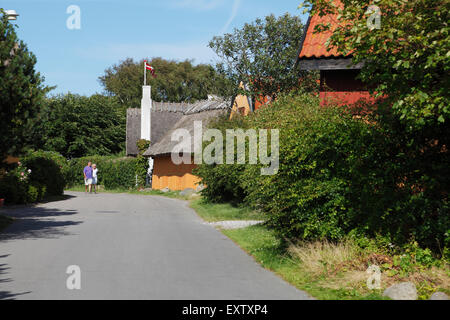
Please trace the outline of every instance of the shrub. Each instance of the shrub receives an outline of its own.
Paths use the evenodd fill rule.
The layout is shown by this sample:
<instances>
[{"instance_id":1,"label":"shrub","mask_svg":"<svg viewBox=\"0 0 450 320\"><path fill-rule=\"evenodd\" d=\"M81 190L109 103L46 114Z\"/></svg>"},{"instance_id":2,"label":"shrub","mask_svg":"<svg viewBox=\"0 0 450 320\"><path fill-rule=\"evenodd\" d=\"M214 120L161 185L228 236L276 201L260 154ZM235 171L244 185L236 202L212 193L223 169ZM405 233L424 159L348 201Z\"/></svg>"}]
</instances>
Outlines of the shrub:
<instances>
[{"instance_id":1,"label":"shrub","mask_svg":"<svg viewBox=\"0 0 450 320\"><path fill-rule=\"evenodd\" d=\"M20 162L17 164L13 164L8 166L8 170L3 172L0 176L0 198L4 198L6 204L22 204L27 203L28 199L28 189L30 178L31 170L24 166Z\"/></svg>"},{"instance_id":2,"label":"shrub","mask_svg":"<svg viewBox=\"0 0 450 320\"><path fill-rule=\"evenodd\" d=\"M66 160L57 153L37 151L32 152L25 156L21 163L10 165L11 168L0 177L0 198L4 198L7 204L21 204L39 202L49 195L62 195L65 184L64 177L62 173L62 168Z\"/></svg>"},{"instance_id":3,"label":"shrub","mask_svg":"<svg viewBox=\"0 0 450 320\"><path fill-rule=\"evenodd\" d=\"M230 127L280 129L280 167L277 175L263 177L260 173L260 165L246 165L241 167L230 165L200 165L196 172L207 186L203 193L209 201L246 201L250 206L268 213L268 225L274 228L281 237L309 240L340 240L350 233L374 238L380 235L397 244L405 244L415 239L421 246L437 250L450 245L444 234L450 229L450 209L448 201L449 173L449 152L425 138L412 140L418 144L411 144L411 133L403 130L395 118L377 111L370 116L357 118L342 108L321 108L316 96L291 94L280 98L269 107L262 109L237 123L224 125Z\"/></svg>"},{"instance_id":4,"label":"shrub","mask_svg":"<svg viewBox=\"0 0 450 320\"><path fill-rule=\"evenodd\" d=\"M68 165L64 173L67 182L67 186L71 187L79 185L84 185L83 170L89 161L96 164L98 169L98 184L102 185L107 189L130 189L136 187L136 174L138 166L138 159L134 158L119 158L111 156L93 156L91 157L75 158L68 161Z\"/></svg>"},{"instance_id":5,"label":"shrub","mask_svg":"<svg viewBox=\"0 0 450 320\"><path fill-rule=\"evenodd\" d=\"M235 204L241 203L245 198L245 191L241 186L241 180L245 165L201 165L194 170L194 174L195 174L202 178L202 183L208 187L201 191L201 193L208 201L218 203L229 202Z\"/></svg>"},{"instance_id":6,"label":"shrub","mask_svg":"<svg viewBox=\"0 0 450 320\"><path fill-rule=\"evenodd\" d=\"M224 202L241 203L245 197L245 191L241 186L241 178L246 167L245 165L233 164L235 165L221 165L213 164L211 165L203 164L194 169L193 173L201 177L203 185L209 186L200 192L209 202ZM231 120L227 117L223 116L210 123L210 127L220 130L225 138L227 128L228 129L234 129L243 128L247 125L243 117L234 118Z\"/></svg>"},{"instance_id":7,"label":"shrub","mask_svg":"<svg viewBox=\"0 0 450 320\"><path fill-rule=\"evenodd\" d=\"M147 150L150 145L151 142L149 140L141 139L136 142L139 152L139 153L137 157L136 169L136 173L138 181L138 185L143 186L145 186L147 181L147 177L149 166L149 159L143 155Z\"/></svg>"},{"instance_id":8,"label":"shrub","mask_svg":"<svg viewBox=\"0 0 450 320\"><path fill-rule=\"evenodd\" d=\"M375 137L371 135L367 125L360 121L354 121L349 115L343 114L334 108L320 109L316 101L303 97L281 99L272 109L261 110L261 115L270 127L280 125L280 170L276 176L260 176L259 170L249 169L244 172L243 186L248 192L247 201L269 213L269 223L280 232L283 237L316 240L328 239L333 240L342 238L357 225L354 220L354 204L351 203L352 193L356 190L362 191L360 181L356 180L366 175L355 167L364 164L365 159L371 156ZM259 118L252 121L257 126L264 125ZM359 201L368 200L361 198L364 194L360 193ZM369 205L375 211L374 202ZM355 177L358 173L362 175Z\"/></svg>"},{"instance_id":9,"label":"shrub","mask_svg":"<svg viewBox=\"0 0 450 320\"><path fill-rule=\"evenodd\" d=\"M55 196L56 195L62 195L65 187L65 179L63 173L63 167L66 166L66 160L62 156L55 152L35 151L26 156L23 160L24 165L31 170L30 179L30 183L38 190L38 194L42 193L43 186L45 187L46 193L45 195Z\"/></svg>"},{"instance_id":10,"label":"shrub","mask_svg":"<svg viewBox=\"0 0 450 320\"><path fill-rule=\"evenodd\" d=\"M21 181L15 176L10 174L7 174L0 178L0 198L5 199L5 204L9 205L14 204L21 204L26 203L27 196L26 194L27 190L27 186L25 182Z\"/></svg>"},{"instance_id":11,"label":"shrub","mask_svg":"<svg viewBox=\"0 0 450 320\"><path fill-rule=\"evenodd\" d=\"M39 188L32 185L30 185L28 186L27 199L27 203L34 203L38 201L40 193L38 189Z\"/></svg>"}]
</instances>

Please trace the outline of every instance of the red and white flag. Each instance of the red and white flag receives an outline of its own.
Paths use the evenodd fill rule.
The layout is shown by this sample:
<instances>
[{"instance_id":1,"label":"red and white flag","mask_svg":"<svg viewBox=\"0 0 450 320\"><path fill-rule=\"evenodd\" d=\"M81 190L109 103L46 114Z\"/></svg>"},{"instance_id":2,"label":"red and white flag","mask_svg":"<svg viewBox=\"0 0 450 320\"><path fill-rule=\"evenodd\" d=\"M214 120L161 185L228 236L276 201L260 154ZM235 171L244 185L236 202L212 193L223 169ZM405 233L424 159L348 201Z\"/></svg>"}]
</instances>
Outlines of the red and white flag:
<instances>
[{"instance_id":1,"label":"red and white flag","mask_svg":"<svg viewBox=\"0 0 450 320\"><path fill-rule=\"evenodd\" d=\"M147 60L144 60L144 86L146 86L147 79L146 75L147 77L147 70L150 70L153 77L157 77L155 75L155 71L153 67L149 64L148 65Z\"/></svg>"},{"instance_id":2,"label":"red and white flag","mask_svg":"<svg viewBox=\"0 0 450 320\"><path fill-rule=\"evenodd\" d=\"M147 61L144 61L145 65L145 69L148 70L150 70L153 77L154 75L155 77L155 71L153 67L149 64L148 65Z\"/></svg>"}]
</instances>

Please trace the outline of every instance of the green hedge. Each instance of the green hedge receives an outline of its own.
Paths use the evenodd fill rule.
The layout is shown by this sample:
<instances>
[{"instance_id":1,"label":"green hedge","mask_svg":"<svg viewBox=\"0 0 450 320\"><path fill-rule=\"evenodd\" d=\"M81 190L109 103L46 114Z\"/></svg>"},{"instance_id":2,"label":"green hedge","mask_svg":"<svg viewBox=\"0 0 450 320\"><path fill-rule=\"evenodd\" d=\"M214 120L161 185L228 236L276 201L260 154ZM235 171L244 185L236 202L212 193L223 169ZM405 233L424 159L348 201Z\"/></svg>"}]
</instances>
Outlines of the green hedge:
<instances>
[{"instance_id":1,"label":"green hedge","mask_svg":"<svg viewBox=\"0 0 450 320\"><path fill-rule=\"evenodd\" d=\"M102 185L107 189L128 189L135 188L136 184L136 174L140 165L140 163L137 158L119 158L111 156L92 156L88 157L78 158L69 160L64 172L68 188L69 187L84 185L83 169L89 161L96 164L98 169L98 184ZM139 178L137 182L141 181Z\"/></svg>"},{"instance_id":2,"label":"green hedge","mask_svg":"<svg viewBox=\"0 0 450 320\"><path fill-rule=\"evenodd\" d=\"M66 160L59 154L55 152L35 151L25 157L22 162L24 166L31 170L30 181L30 185L44 186L46 189L46 195L54 196L55 195L62 195L66 183L63 174L63 169L66 164Z\"/></svg>"},{"instance_id":3,"label":"green hedge","mask_svg":"<svg viewBox=\"0 0 450 320\"><path fill-rule=\"evenodd\" d=\"M423 246L438 250L449 246L450 222L450 206L448 200L450 152L438 152L427 147L427 140L405 134L395 119L374 114L375 119L356 119L343 108L321 108L317 98L309 95L292 95L278 98L277 102L245 118L211 124L222 131L228 128L269 128L280 129L280 169L278 175L262 176L258 165L200 165L196 171L207 187L203 193L208 200L218 202L225 201L246 202L252 207L268 213L268 224L277 230L281 237L311 240L321 239L338 240L352 234L369 237L384 236L394 243L401 245L414 239ZM413 137L416 144L410 142Z\"/></svg>"},{"instance_id":4,"label":"green hedge","mask_svg":"<svg viewBox=\"0 0 450 320\"><path fill-rule=\"evenodd\" d=\"M146 159L142 157L136 158L120 158L116 156L94 156L67 160L59 154L55 152L36 151L29 154L24 157L19 165L15 164L10 166L0 177L0 198L4 198L7 204L17 204L32 203L40 201L49 196L62 195L65 187L79 186L84 185L83 169L87 165L88 161L97 164L99 180L99 184L104 186L107 189L131 189L136 187L136 175L138 178L138 185L142 186L145 181L146 170L141 169L148 166Z\"/></svg>"},{"instance_id":5,"label":"green hedge","mask_svg":"<svg viewBox=\"0 0 450 320\"><path fill-rule=\"evenodd\" d=\"M39 151L27 154L20 163L11 165L0 178L0 197L5 199L6 204L21 204L38 202L49 196L62 195L64 190L65 182L62 170L66 160L58 154L53 152L46 152Z\"/></svg>"}]
</instances>

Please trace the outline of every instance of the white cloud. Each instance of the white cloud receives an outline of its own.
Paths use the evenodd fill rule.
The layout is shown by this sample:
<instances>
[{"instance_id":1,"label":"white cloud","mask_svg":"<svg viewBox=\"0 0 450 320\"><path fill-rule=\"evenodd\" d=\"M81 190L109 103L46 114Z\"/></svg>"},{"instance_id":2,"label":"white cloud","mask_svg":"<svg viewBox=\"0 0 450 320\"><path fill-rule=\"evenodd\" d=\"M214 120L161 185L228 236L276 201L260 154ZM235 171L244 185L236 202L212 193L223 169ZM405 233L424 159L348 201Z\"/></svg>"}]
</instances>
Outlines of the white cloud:
<instances>
[{"instance_id":1,"label":"white cloud","mask_svg":"<svg viewBox=\"0 0 450 320\"><path fill-rule=\"evenodd\" d=\"M231 14L228 20L221 30L221 33L225 33L226 32L236 16L241 3L241 0L234 0L234 1Z\"/></svg>"}]
</instances>

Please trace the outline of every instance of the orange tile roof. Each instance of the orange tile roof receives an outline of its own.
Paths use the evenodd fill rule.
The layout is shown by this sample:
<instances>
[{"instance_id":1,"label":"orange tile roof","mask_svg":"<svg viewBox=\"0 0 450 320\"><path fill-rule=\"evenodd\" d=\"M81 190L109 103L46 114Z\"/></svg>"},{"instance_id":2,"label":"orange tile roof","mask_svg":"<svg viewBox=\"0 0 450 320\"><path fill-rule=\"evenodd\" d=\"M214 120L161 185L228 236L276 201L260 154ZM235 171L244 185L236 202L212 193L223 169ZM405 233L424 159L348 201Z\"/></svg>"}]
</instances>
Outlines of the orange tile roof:
<instances>
[{"instance_id":1,"label":"orange tile roof","mask_svg":"<svg viewBox=\"0 0 450 320\"><path fill-rule=\"evenodd\" d=\"M342 55L338 54L337 50L333 47L329 52L327 49L326 43L336 28L338 22L337 19L337 14L329 14L321 17L318 15L311 16L308 22L306 34L303 41L301 50L298 58L313 58L336 57L342 57ZM315 27L319 24L327 25L328 23L331 25L330 29L326 31L318 33L314 33ZM340 1L335 0L337 5L343 5Z\"/></svg>"}]
</instances>

